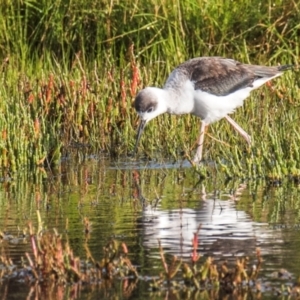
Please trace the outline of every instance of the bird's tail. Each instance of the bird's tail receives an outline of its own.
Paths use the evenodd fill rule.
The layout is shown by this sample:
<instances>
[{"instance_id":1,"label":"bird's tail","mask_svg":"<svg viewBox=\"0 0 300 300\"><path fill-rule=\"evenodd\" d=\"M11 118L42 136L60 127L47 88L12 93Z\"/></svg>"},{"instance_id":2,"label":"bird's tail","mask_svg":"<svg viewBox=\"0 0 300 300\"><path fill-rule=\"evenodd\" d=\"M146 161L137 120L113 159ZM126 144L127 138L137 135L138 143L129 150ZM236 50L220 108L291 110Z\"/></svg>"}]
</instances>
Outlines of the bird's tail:
<instances>
[{"instance_id":1,"label":"bird's tail","mask_svg":"<svg viewBox=\"0 0 300 300\"><path fill-rule=\"evenodd\" d=\"M282 66L278 66L278 71L281 71L279 72L293 69L295 69L299 68L299 65L280 65Z\"/></svg>"}]
</instances>

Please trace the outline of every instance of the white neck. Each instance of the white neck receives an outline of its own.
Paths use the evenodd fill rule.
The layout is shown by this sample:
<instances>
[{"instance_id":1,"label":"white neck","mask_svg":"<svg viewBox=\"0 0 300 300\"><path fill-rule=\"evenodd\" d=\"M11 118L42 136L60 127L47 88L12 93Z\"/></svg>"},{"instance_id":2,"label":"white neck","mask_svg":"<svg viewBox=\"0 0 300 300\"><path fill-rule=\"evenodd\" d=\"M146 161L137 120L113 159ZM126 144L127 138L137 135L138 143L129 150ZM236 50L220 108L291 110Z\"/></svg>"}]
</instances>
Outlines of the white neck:
<instances>
[{"instance_id":1,"label":"white neck","mask_svg":"<svg viewBox=\"0 0 300 300\"><path fill-rule=\"evenodd\" d=\"M168 106L167 112L173 114L181 115L182 114L188 114L194 111L194 92L195 92L193 84L191 81L187 80L184 84L180 89L174 88L168 88L164 89L166 93L169 95L164 97L167 99L167 108Z\"/></svg>"}]
</instances>

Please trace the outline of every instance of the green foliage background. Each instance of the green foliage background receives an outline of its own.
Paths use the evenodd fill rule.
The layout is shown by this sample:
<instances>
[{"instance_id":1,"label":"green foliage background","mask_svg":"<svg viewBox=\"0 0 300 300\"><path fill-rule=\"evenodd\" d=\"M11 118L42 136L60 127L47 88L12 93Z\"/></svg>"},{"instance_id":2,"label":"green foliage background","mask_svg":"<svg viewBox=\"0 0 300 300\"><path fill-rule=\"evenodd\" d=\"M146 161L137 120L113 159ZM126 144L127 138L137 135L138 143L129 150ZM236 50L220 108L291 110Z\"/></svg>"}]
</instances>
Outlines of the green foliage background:
<instances>
[{"instance_id":1,"label":"green foliage background","mask_svg":"<svg viewBox=\"0 0 300 300\"><path fill-rule=\"evenodd\" d=\"M136 90L148 85L162 85L170 72L176 65L190 57L212 55L230 57L247 63L272 64L298 63L299 51L300 1L246 1L214 0L155 1L137 0L133 1L33 0L2 0L0 7L0 131L2 137L0 144L0 165L15 170L22 166L34 166L49 162L57 164L61 157L75 148L94 153L106 151L113 156L125 155L132 151L138 119L131 106ZM210 139L206 140L206 157L218 161L229 174L247 171L250 176L266 175L277 178L289 174L298 175L300 168L298 122L299 75L290 72L270 87L261 89L234 115L234 119L254 137L255 145L250 150L223 120L211 126ZM164 155L178 159L183 152L190 156L198 130L199 120L190 116L179 118L163 116L148 126L140 151L151 156L163 151Z\"/></svg>"}]
</instances>

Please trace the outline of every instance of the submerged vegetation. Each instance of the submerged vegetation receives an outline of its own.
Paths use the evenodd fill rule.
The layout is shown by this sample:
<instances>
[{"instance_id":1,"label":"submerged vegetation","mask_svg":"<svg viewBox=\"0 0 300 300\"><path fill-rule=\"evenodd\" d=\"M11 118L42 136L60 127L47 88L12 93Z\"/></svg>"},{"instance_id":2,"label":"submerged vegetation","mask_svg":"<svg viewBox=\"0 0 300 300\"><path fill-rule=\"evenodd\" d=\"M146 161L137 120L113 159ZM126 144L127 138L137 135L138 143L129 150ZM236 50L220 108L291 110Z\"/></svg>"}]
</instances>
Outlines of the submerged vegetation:
<instances>
[{"instance_id":1,"label":"submerged vegetation","mask_svg":"<svg viewBox=\"0 0 300 300\"><path fill-rule=\"evenodd\" d=\"M299 251L299 187L286 179L281 186L274 188L262 180L227 180L223 173L218 173L203 182L193 168L157 168L157 162L148 168L137 170L117 161L114 166L104 157L92 159L76 164L65 161L45 178L42 167L28 176L24 170L1 182L0 197L0 292L4 299L16 295L17 286L22 292L21 300L28 294L28 298L61 299L86 299L95 293L95 299L112 299L138 295L140 299L171 299L174 294L179 299L227 299L229 295L234 299L246 298L257 299L270 295L294 296L299 297L298 273ZM166 217L177 222L176 227L166 223L157 223L162 217L165 221ZM244 223L252 224L248 217L265 230L250 228ZM209 222L216 216L222 219L222 226ZM179 216L186 208L188 212L188 220ZM233 209L229 218L226 206L229 202ZM229 227L233 229L228 239L224 237ZM192 234L188 237L182 232L185 228ZM228 241L235 239L238 243L241 238L244 242L236 244ZM214 235L214 226L222 231ZM158 226L163 231L151 231ZM279 229L269 230L268 225ZM174 217L172 210L180 213ZM147 245L149 240L153 240L153 245ZM214 206L204 208L209 203ZM281 270L282 266L290 272ZM233 222L236 216L239 222ZM180 251L175 245L180 245ZM217 238L220 242L215 244Z\"/></svg>"},{"instance_id":2,"label":"submerged vegetation","mask_svg":"<svg viewBox=\"0 0 300 300\"><path fill-rule=\"evenodd\" d=\"M68 241L64 241L63 237L56 230L52 231L44 229L39 211L37 211L38 220L36 229L30 220L27 227L20 236L14 236L0 231L0 242L3 246L8 243L18 244L30 243L30 250L22 255L21 266L15 264L11 258L2 251L0 258L0 282L4 283L11 282L24 283L31 288L27 296L34 294L40 297L51 290L56 297L47 296L47 299L61 299L68 294L68 286L77 291L70 299L77 299L77 293L84 289L93 291L97 286L98 292L105 292L113 288L113 282L117 280L123 282L122 294L129 296L135 292L138 281L144 281L153 294L148 296L152 299L157 299L158 294L173 294L181 295L179 299L200 299L202 293L208 293L206 299L225 298L231 293L235 298L248 295L255 299L260 299L263 292L279 295L287 295L291 297L298 297L300 293L299 282L292 287L283 285L279 288L266 286L259 273L263 264L260 249L256 249L256 258L237 258L234 264L228 262L216 263L212 257L202 259L198 247L198 238L201 225L194 234L190 261L184 261L174 256L168 263L163 249L159 242L160 259L164 271L154 276L141 276L137 267L131 262L126 244L117 240L110 240L102 250L103 255L99 262L93 258L86 241L84 246L86 253L85 259L76 256ZM278 274L270 276L285 277L288 272L281 269ZM59 290L55 291L54 286L60 286ZM85 235L89 234L89 230L85 230ZM86 218L85 223L90 221ZM113 294L117 295L117 290Z\"/></svg>"},{"instance_id":3,"label":"submerged vegetation","mask_svg":"<svg viewBox=\"0 0 300 300\"><path fill-rule=\"evenodd\" d=\"M81 155L105 152L114 157L126 156L132 152L138 119L132 105L135 94L141 88L148 85L162 86L172 68L190 57L212 55L229 57L245 62L260 64L298 64L299 52L299 35L300 1L171 1L104 1L63 0L47 1L18 1L4 0L0 8L0 135L0 165L4 170L15 171L26 166L57 165L62 158L75 151ZM276 182L287 176L299 181L300 174L299 111L299 72L291 72L253 93L252 97L232 116L254 139L253 147L249 148L226 122L221 121L211 126L206 140L204 159L217 161L219 167L230 176L256 177L265 176ZM189 158L192 154L199 128L199 120L192 116L175 117L166 115L159 118L148 125L138 153L150 157L160 157L159 152L175 160Z\"/></svg>"}]
</instances>

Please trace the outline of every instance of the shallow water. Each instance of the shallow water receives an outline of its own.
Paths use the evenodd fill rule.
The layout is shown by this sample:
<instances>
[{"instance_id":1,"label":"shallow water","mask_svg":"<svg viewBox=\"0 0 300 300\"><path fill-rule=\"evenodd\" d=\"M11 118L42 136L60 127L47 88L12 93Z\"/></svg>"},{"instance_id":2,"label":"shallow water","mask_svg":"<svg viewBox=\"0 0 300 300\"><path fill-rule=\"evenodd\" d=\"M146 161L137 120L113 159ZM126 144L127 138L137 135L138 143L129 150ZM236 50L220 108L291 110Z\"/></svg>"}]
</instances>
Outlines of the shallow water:
<instances>
[{"instance_id":1,"label":"shallow water","mask_svg":"<svg viewBox=\"0 0 300 300\"><path fill-rule=\"evenodd\" d=\"M40 211L45 227L49 229L55 228L68 239L76 255L84 258L86 254L84 244L87 243L94 258L99 261L103 256L102 249L111 238L125 242L129 248L130 258L142 276L158 276L162 269L158 244L159 239L167 256L175 255L189 261L192 251L192 237L202 224L198 233L199 241L199 252L204 259L211 255L217 262L225 260L234 262L236 258L246 256L255 257L255 251L259 246L264 260L262 274L267 286L280 285L281 281L273 274L282 268L287 269L291 276L287 284L295 282L300 270L299 248L300 244L299 224L300 212L299 187L288 181L277 187L270 186L264 181L234 179L228 180L218 171L209 167L209 177L204 180L185 162L175 164L169 163L124 161L112 162L105 158L93 158L79 165L66 160L58 170L46 173L42 169L38 174L27 176L21 173L13 177L3 176L0 194L0 229L7 234L20 235L30 219L37 225L36 209ZM148 281L130 282L123 281L111 287L65 287L61 292L58 287L46 292L46 299L110 299L116 296L125 298L123 285L134 287L125 299L171 299L176 296L164 293L159 294L150 294ZM0 293L15 300L38 295L37 287L1 284ZM19 263L25 251L30 251L30 247L20 239L16 242L13 240L0 243L1 252L12 257L14 263ZM84 229L83 221L85 217L92 223L91 231L87 234ZM195 295L191 298L180 295L180 299L202 299L202 295ZM268 297L273 294L271 287L263 297Z\"/></svg>"}]
</instances>

